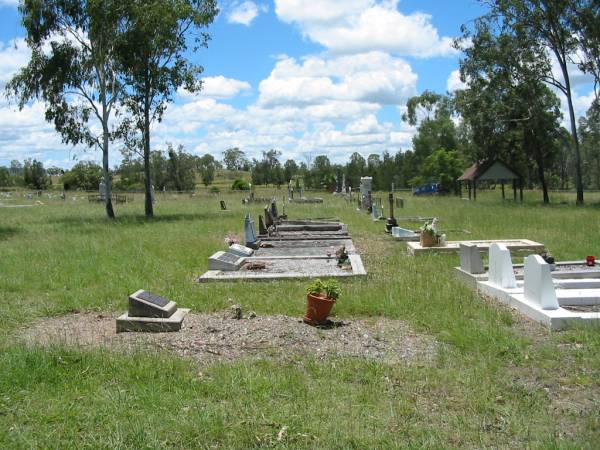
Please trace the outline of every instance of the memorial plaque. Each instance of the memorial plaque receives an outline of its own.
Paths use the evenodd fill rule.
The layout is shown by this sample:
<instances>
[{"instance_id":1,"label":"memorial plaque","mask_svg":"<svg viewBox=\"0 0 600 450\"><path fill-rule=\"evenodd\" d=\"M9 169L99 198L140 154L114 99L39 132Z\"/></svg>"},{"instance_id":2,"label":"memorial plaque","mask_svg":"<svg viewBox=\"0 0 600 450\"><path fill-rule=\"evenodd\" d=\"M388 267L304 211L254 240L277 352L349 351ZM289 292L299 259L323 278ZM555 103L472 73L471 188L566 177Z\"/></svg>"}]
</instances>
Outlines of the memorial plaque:
<instances>
[{"instance_id":1,"label":"memorial plaque","mask_svg":"<svg viewBox=\"0 0 600 450\"><path fill-rule=\"evenodd\" d=\"M129 316L134 317L147 317L166 318L170 317L177 309L176 303L165 298L147 291L140 290L129 296L129 309L128 307Z\"/></svg>"},{"instance_id":2,"label":"memorial plaque","mask_svg":"<svg viewBox=\"0 0 600 450\"><path fill-rule=\"evenodd\" d=\"M153 304L161 307L165 307L170 301L170 300L160 296L147 291L144 291L137 295L137 298L139 298Z\"/></svg>"},{"instance_id":3,"label":"memorial plaque","mask_svg":"<svg viewBox=\"0 0 600 450\"><path fill-rule=\"evenodd\" d=\"M209 259L209 270L234 271L239 270L239 269L244 261L244 258L234 254L226 252L220 252L213 254Z\"/></svg>"},{"instance_id":4,"label":"memorial plaque","mask_svg":"<svg viewBox=\"0 0 600 450\"><path fill-rule=\"evenodd\" d=\"M247 257L251 256L254 252L254 250L248 247L243 246L238 244L232 244L229 248L228 252L231 253L240 257Z\"/></svg>"}]
</instances>

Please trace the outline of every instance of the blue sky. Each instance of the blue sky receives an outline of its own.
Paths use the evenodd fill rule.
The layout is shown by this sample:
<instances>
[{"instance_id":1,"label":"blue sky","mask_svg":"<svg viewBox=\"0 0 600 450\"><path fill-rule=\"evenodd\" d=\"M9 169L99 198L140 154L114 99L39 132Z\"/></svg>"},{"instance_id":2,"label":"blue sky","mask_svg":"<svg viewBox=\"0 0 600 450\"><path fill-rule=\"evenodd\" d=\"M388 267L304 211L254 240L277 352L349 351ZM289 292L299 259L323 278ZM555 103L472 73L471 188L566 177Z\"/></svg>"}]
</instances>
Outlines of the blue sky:
<instances>
[{"instance_id":1,"label":"blue sky","mask_svg":"<svg viewBox=\"0 0 600 450\"><path fill-rule=\"evenodd\" d=\"M459 55L451 46L451 40L459 34L460 25L479 17L485 10L474 0L274 0L270 1L224 0L220 2L221 13L208 30L212 37L209 47L190 57L204 66L205 90L199 94L180 93L165 115L164 121L153 128L153 147L165 148L167 142L184 145L188 151L198 154L210 153L219 159L226 148L238 146L250 157L260 157L262 151L276 148L282 152L282 159L292 158L301 163L324 153L334 161L345 161L355 150L364 155L410 149L414 129L402 123L400 118L408 98L426 89L442 92L460 87L457 74ZM98 151L64 146L51 126L43 121L43 105L33 103L20 112L0 98L0 165L7 165L11 159L37 158L46 164L67 167L82 159L100 160ZM28 58L15 0L0 0L0 89ZM592 99L589 80L583 79L577 89L576 104L581 114ZM119 146L114 144L111 159L113 165L120 161Z\"/></svg>"}]
</instances>

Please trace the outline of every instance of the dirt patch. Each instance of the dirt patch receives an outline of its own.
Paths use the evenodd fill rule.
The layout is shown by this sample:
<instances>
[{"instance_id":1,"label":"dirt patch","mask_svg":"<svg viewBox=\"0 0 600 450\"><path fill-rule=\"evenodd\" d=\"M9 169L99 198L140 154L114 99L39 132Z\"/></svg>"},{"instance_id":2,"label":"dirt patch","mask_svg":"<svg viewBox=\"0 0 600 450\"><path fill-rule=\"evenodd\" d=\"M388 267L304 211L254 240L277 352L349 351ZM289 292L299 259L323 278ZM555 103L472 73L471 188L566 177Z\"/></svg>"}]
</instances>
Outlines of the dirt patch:
<instances>
[{"instance_id":1,"label":"dirt patch","mask_svg":"<svg viewBox=\"0 0 600 450\"><path fill-rule=\"evenodd\" d=\"M29 344L40 344L45 345L57 343L86 347L103 346L123 349L150 348L162 348L174 351L179 355L191 357L202 362L229 361L245 358L275 357L282 358L306 356L324 359L333 356L358 357L377 360L390 363L419 358L429 359L434 354L435 344L433 339L415 334L403 321L387 319L346 320L332 323L327 327L313 327L305 324L298 318L279 315L236 319L229 311L213 314L189 314L186 318L181 331L173 333L116 333L115 314L82 313L43 320L21 331L19 338Z\"/></svg>"}]
</instances>

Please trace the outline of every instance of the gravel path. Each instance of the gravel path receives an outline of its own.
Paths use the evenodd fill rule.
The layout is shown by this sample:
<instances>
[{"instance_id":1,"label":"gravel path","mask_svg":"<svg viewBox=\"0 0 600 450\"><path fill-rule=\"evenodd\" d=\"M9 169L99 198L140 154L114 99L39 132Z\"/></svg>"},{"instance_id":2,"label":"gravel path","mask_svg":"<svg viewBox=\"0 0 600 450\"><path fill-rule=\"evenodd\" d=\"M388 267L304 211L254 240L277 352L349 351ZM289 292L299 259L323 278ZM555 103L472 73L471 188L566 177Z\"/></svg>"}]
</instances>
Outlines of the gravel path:
<instances>
[{"instance_id":1,"label":"gravel path","mask_svg":"<svg viewBox=\"0 0 600 450\"><path fill-rule=\"evenodd\" d=\"M184 356L191 357L201 362L231 361L243 358L260 358L265 357L284 358L307 356L325 359L332 356L361 357L390 363L415 359L429 359L434 353L435 343L432 338L416 334L402 321L383 318L346 320L333 323L328 327L313 327L305 324L298 318L279 315L234 319L230 311L211 314L188 314L181 331L173 333L116 333L115 320L117 316L112 314L82 313L42 320L20 331L19 338L27 343L45 345L59 343L83 347L101 346L121 349L152 348L165 348Z\"/></svg>"}]
</instances>

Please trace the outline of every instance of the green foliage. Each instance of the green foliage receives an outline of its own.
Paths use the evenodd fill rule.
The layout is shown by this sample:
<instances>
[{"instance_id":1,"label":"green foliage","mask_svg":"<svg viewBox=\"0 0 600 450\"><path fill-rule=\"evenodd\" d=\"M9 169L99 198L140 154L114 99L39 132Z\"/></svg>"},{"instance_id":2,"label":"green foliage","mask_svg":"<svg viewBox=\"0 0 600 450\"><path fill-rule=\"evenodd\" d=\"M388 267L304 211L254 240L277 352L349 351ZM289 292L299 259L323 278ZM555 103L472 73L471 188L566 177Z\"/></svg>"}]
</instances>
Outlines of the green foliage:
<instances>
[{"instance_id":1,"label":"green foliage","mask_svg":"<svg viewBox=\"0 0 600 450\"><path fill-rule=\"evenodd\" d=\"M38 190L44 190L49 188L52 184L51 179L46 173L42 162L35 160L28 159L24 163L24 182L27 187Z\"/></svg>"},{"instance_id":2,"label":"green foliage","mask_svg":"<svg viewBox=\"0 0 600 450\"><path fill-rule=\"evenodd\" d=\"M207 153L198 160L198 168L200 172L202 183L206 186L210 185L214 180L215 173L216 169L216 162L213 156Z\"/></svg>"},{"instance_id":3,"label":"green foliage","mask_svg":"<svg viewBox=\"0 0 600 450\"><path fill-rule=\"evenodd\" d=\"M250 164L244 152L238 148L234 147L228 149L223 152L223 161L227 170L234 171L246 171L250 169Z\"/></svg>"},{"instance_id":4,"label":"green foliage","mask_svg":"<svg viewBox=\"0 0 600 450\"><path fill-rule=\"evenodd\" d=\"M307 294L318 296L322 294L329 299L336 300L340 297L341 293L341 289L338 281L334 279L329 279L324 281L318 278L317 277L307 288Z\"/></svg>"},{"instance_id":5,"label":"green foliage","mask_svg":"<svg viewBox=\"0 0 600 450\"><path fill-rule=\"evenodd\" d=\"M248 182L244 180L240 179L236 179L233 183L231 187L232 190L238 190L245 191L250 190L250 186Z\"/></svg>"},{"instance_id":6,"label":"green foliage","mask_svg":"<svg viewBox=\"0 0 600 450\"><path fill-rule=\"evenodd\" d=\"M457 180L463 172L465 164L457 151L448 150L441 148L434 152L425 159L422 169L423 178L428 181L440 183L444 191L457 193L459 188Z\"/></svg>"},{"instance_id":7,"label":"green foliage","mask_svg":"<svg viewBox=\"0 0 600 450\"><path fill-rule=\"evenodd\" d=\"M89 191L94 190L98 190L102 176L102 167L97 164L97 163L89 161L81 161L74 166L70 171L65 172L61 180L65 190L77 190L77 189Z\"/></svg>"}]
</instances>

